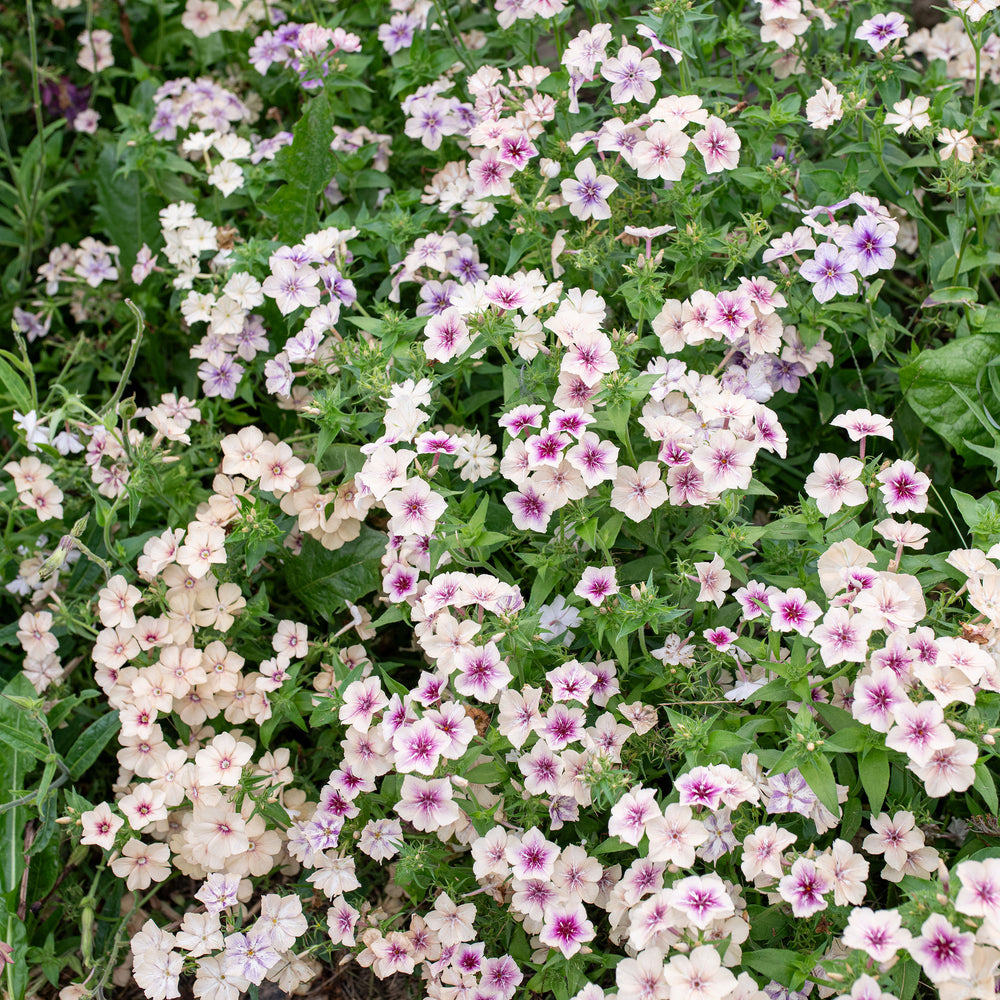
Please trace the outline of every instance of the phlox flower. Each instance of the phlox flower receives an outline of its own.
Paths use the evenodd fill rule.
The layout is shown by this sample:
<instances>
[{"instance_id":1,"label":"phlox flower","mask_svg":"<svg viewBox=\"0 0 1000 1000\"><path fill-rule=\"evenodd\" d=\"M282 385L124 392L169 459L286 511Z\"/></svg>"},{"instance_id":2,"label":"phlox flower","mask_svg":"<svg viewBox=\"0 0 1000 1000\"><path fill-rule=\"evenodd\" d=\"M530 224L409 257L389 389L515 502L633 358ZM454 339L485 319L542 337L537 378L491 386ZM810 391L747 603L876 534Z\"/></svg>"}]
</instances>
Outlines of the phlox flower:
<instances>
[{"instance_id":1,"label":"phlox flower","mask_svg":"<svg viewBox=\"0 0 1000 1000\"><path fill-rule=\"evenodd\" d=\"M648 856L651 860L676 866L680 869L689 868L695 863L696 849L708 840L709 834L703 822L694 818L690 806L673 803L664 808L662 816L657 813L645 823L645 833L649 842Z\"/></svg>"},{"instance_id":2,"label":"phlox flower","mask_svg":"<svg viewBox=\"0 0 1000 1000\"><path fill-rule=\"evenodd\" d=\"M604 567L591 567L586 568L580 581L574 589L574 593L583 598L596 607L601 605L609 597L617 593L619 589L616 580L616 575L614 566Z\"/></svg>"},{"instance_id":3,"label":"phlox flower","mask_svg":"<svg viewBox=\"0 0 1000 1000\"><path fill-rule=\"evenodd\" d=\"M701 766L694 768L676 780L675 785L680 794L679 804L704 807L712 811L717 809L724 789L724 785L709 767Z\"/></svg>"},{"instance_id":4,"label":"phlox flower","mask_svg":"<svg viewBox=\"0 0 1000 1000\"><path fill-rule=\"evenodd\" d=\"M512 679L512 675L506 663L500 656L498 648L494 642L489 642L484 646L473 646L458 655L457 673L454 678L454 688L458 693L467 697L474 697L484 702L493 702L501 690L505 689Z\"/></svg>"},{"instance_id":5,"label":"phlox flower","mask_svg":"<svg viewBox=\"0 0 1000 1000\"><path fill-rule=\"evenodd\" d=\"M902 920L897 910L874 911L867 907L853 907L848 916L848 923L842 937L845 946L864 952L873 960L880 963L886 962L893 958L898 950L909 947L912 939L909 931L902 927Z\"/></svg>"},{"instance_id":6,"label":"phlox flower","mask_svg":"<svg viewBox=\"0 0 1000 1000\"><path fill-rule=\"evenodd\" d=\"M531 795L555 795L560 787L564 774L564 765L560 756L555 753L543 737L536 742L529 753L518 758L518 766L525 779L525 788Z\"/></svg>"},{"instance_id":7,"label":"phlox flower","mask_svg":"<svg viewBox=\"0 0 1000 1000\"><path fill-rule=\"evenodd\" d=\"M785 774L771 775L768 779L768 791L767 812L771 814L794 812L807 817L817 802L817 798L798 769L794 768Z\"/></svg>"},{"instance_id":8,"label":"phlox flower","mask_svg":"<svg viewBox=\"0 0 1000 1000\"><path fill-rule=\"evenodd\" d=\"M432 775L437 766L442 752L448 744L448 739L430 720L425 717L412 725L397 730L392 739L396 768L399 773L409 773L414 771L427 775Z\"/></svg>"},{"instance_id":9,"label":"phlox flower","mask_svg":"<svg viewBox=\"0 0 1000 1000\"><path fill-rule=\"evenodd\" d=\"M468 327L458 310L452 306L430 317L424 329L426 340L423 347L428 360L445 362L463 354L472 345Z\"/></svg>"},{"instance_id":10,"label":"phlox flower","mask_svg":"<svg viewBox=\"0 0 1000 1000\"><path fill-rule=\"evenodd\" d=\"M981 861L966 860L959 863L955 870L961 886L954 906L958 912L970 916L987 918L995 923L1000 916L1000 859L988 858Z\"/></svg>"},{"instance_id":11,"label":"phlox flower","mask_svg":"<svg viewBox=\"0 0 1000 1000\"><path fill-rule=\"evenodd\" d=\"M643 462L637 470L626 466L620 466L617 471L611 496L610 506L614 509L622 512L633 521L644 521L653 510L663 505L668 499L667 487L660 478L658 462Z\"/></svg>"},{"instance_id":12,"label":"phlox flower","mask_svg":"<svg viewBox=\"0 0 1000 1000\"><path fill-rule=\"evenodd\" d=\"M812 631L811 638L820 645L820 653L825 665L830 666L843 662L865 662L868 648L867 640L872 630L871 623L853 614L845 607L830 607L820 625Z\"/></svg>"},{"instance_id":13,"label":"phlox flower","mask_svg":"<svg viewBox=\"0 0 1000 1000\"><path fill-rule=\"evenodd\" d=\"M736 978L730 970L722 965L722 960L717 949L710 945L701 945L694 948L686 955L676 954L672 956L664 971L664 977L669 987L671 1000L721 1000L732 993L738 984Z\"/></svg>"},{"instance_id":14,"label":"phlox flower","mask_svg":"<svg viewBox=\"0 0 1000 1000\"><path fill-rule=\"evenodd\" d=\"M739 289L735 292L723 291L716 295L708 311L705 322L712 331L721 335L731 343L735 343L744 331L753 321L755 317L749 296Z\"/></svg>"},{"instance_id":15,"label":"phlox flower","mask_svg":"<svg viewBox=\"0 0 1000 1000\"><path fill-rule=\"evenodd\" d=\"M766 826L758 826L754 833L746 837L743 842L743 853L741 868L745 877L749 880L764 876L773 879L782 878L782 851L796 842L795 834L774 824Z\"/></svg>"},{"instance_id":16,"label":"phlox flower","mask_svg":"<svg viewBox=\"0 0 1000 1000\"><path fill-rule=\"evenodd\" d=\"M893 111L885 115L885 124L893 126L896 133L901 135L906 133L912 128L921 129L929 127L931 123L931 119L928 113L930 106L930 99L924 96L918 96L912 99L900 100L893 105Z\"/></svg>"},{"instance_id":17,"label":"phlox flower","mask_svg":"<svg viewBox=\"0 0 1000 1000\"><path fill-rule=\"evenodd\" d=\"M792 588L784 593L776 592L771 602L773 610L771 618L771 628L780 632L794 631L805 636L809 635L815 622L821 616L821 609L816 602L808 600L806 592L799 588Z\"/></svg>"},{"instance_id":18,"label":"phlox flower","mask_svg":"<svg viewBox=\"0 0 1000 1000\"><path fill-rule=\"evenodd\" d=\"M126 886L129 891L148 889L151 883L165 880L171 872L169 847L164 844L147 845L136 839L130 839L122 849L121 856L112 861L110 866L115 875L126 880Z\"/></svg>"},{"instance_id":19,"label":"phlox flower","mask_svg":"<svg viewBox=\"0 0 1000 1000\"><path fill-rule=\"evenodd\" d=\"M224 941L218 912L198 913L189 911L184 917L176 935L178 947L187 952L190 957L201 957L224 947Z\"/></svg>"},{"instance_id":20,"label":"phlox flower","mask_svg":"<svg viewBox=\"0 0 1000 1000\"><path fill-rule=\"evenodd\" d=\"M739 151L741 147L741 141L735 130L727 125L721 118L710 116L705 123L705 127L692 137L692 143L703 156L706 172L710 174L735 169L739 162Z\"/></svg>"},{"instance_id":21,"label":"phlox flower","mask_svg":"<svg viewBox=\"0 0 1000 1000\"><path fill-rule=\"evenodd\" d=\"M194 897L204 904L209 913L217 913L234 905L238 902L237 893L240 877L232 873L210 873Z\"/></svg>"},{"instance_id":22,"label":"phlox flower","mask_svg":"<svg viewBox=\"0 0 1000 1000\"><path fill-rule=\"evenodd\" d=\"M282 315L288 315L300 306L311 309L320 303L320 291L318 287L320 279L318 272L308 265L301 265L290 259L271 257L271 273L261 285L262 292L270 298L274 299Z\"/></svg>"},{"instance_id":23,"label":"phlox flower","mask_svg":"<svg viewBox=\"0 0 1000 1000\"><path fill-rule=\"evenodd\" d=\"M670 995L670 988L665 979L664 951L655 947L642 949L635 958L626 958L616 965L615 974L619 997L623 1000L666 1000Z\"/></svg>"},{"instance_id":24,"label":"phlox flower","mask_svg":"<svg viewBox=\"0 0 1000 1000\"><path fill-rule=\"evenodd\" d=\"M884 855L887 865L900 870L906 864L907 856L923 846L923 834L915 828L915 817L911 812L898 811L891 818L887 813L882 813L870 823L874 832L866 837L862 845L864 850L870 854Z\"/></svg>"},{"instance_id":25,"label":"phlox flower","mask_svg":"<svg viewBox=\"0 0 1000 1000\"><path fill-rule=\"evenodd\" d=\"M562 595L557 595L550 605L544 605L539 608L540 619L539 624L541 630L539 634L544 641L554 641L564 637L564 645L573 642L573 634L568 630L579 625L582 619L578 610L566 604L566 598Z\"/></svg>"},{"instance_id":26,"label":"phlox flower","mask_svg":"<svg viewBox=\"0 0 1000 1000\"><path fill-rule=\"evenodd\" d=\"M816 862L818 870L833 882L834 902L837 906L859 905L864 899L869 871L869 863L859 854L854 851L849 843L841 839L837 839L830 848L819 857Z\"/></svg>"},{"instance_id":27,"label":"phlox flower","mask_svg":"<svg viewBox=\"0 0 1000 1000\"><path fill-rule=\"evenodd\" d=\"M671 906L685 915L693 925L703 931L713 921L726 919L735 913L734 903L725 889L725 885L718 875L710 874L701 876L690 876L675 883L671 888Z\"/></svg>"},{"instance_id":28,"label":"phlox flower","mask_svg":"<svg viewBox=\"0 0 1000 1000\"><path fill-rule=\"evenodd\" d=\"M249 934L235 933L228 936L225 941L225 954L223 960L223 968L227 974L241 977L258 986L262 983L267 971L280 960L279 954L269 943L266 933L261 930L251 930Z\"/></svg>"},{"instance_id":29,"label":"phlox flower","mask_svg":"<svg viewBox=\"0 0 1000 1000\"><path fill-rule=\"evenodd\" d=\"M583 737L585 714L583 709L555 703L545 714L541 723L536 724L536 730L542 738L546 740L554 750L561 751L572 743L580 741Z\"/></svg>"},{"instance_id":30,"label":"phlox flower","mask_svg":"<svg viewBox=\"0 0 1000 1000\"><path fill-rule=\"evenodd\" d=\"M852 226L842 226L834 237L834 242L847 253L846 263L864 277L869 277L881 270L891 268L896 261L896 254L892 247L896 241L896 230L880 221L873 215L865 215L855 220Z\"/></svg>"},{"instance_id":31,"label":"phlox flower","mask_svg":"<svg viewBox=\"0 0 1000 1000\"><path fill-rule=\"evenodd\" d=\"M328 933L333 943L353 948L355 942L354 930L360 915L359 911L349 904L341 894L332 900L332 905L327 912Z\"/></svg>"},{"instance_id":32,"label":"phlox flower","mask_svg":"<svg viewBox=\"0 0 1000 1000\"><path fill-rule=\"evenodd\" d=\"M511 512L513 524L520 530L545 531L554 508L532 484L525 483L520 490L504 495L503 502Z\"/></svg>"},{"instance_id":33,"label":"phlox flower","mask_svg":"<svg viewBox=\"0 0 1000 1000\"><path fill-rule=\"evenodd\" d=\"M579 331L573 338L568 350L562 359L561 370L566 373L579 376L588 386L596 386L604 376L618 369L620 365L609 338L599 331Z\"/></svg>"},{"instance_id":34,"label":"phlox flower","mask_svg":"<svg viewBox=\"0 0 1000 1000\"><path fill-rule=\"evenodd\" d=\"M607 201L608 196L618 187L618 182L606 175L598 175L592 159L588 158L577 164L574 170L576 179L564 179L561 184L562 196L569 206L571 214L583 221L593 218L600 220L611 218L611 211Z\"/></svg>"},{"instance_id":35,"label":"phlox flower","mask_svg":"<svg viewBox=\"0 0 1000 1000\"><path fill-rule=\"evenodd\" d=\"M946 747L934 750L926 764L921 764L911 760L907 766L924 782L926 793L932 797L939 798L953 792L963 792L971 786L975 779L975 765L978 755L977 747L971 740L958 739Z\"/></svg>"},{"instance_id":36,"label":"phlox flower","mask_svg":"<svg viewBox=\"0 0 1000 1000\"><path fill-rule=\"evenodd\" d=\"M792 904L793 915L798 918L803 918L827 908L828 904L823 897L833 889L833 881L821 872L814 861L800 856L793 864L790 872L779 881L778 890L784 900Z\"/></svg>"},{"instance_id":37,"label":"phlox flower","mask_svg":"<svg viewBox=\"0 0 1000 1000\"><path fill-rule=\"evenodd\" d=\"M252 755L252 747L246 742L238 741L229 733L221 733L213 739L211 743L196 754L195 763L205 784L220 785L226 787L233 787L239 784L243 768L249 761Z\"/></svg>"},{"instance_id":38,"label":"phlox flower","mask_svg":"<svg viewBox=\"0 0 1000 1000\"><path fill-rule=\"evenodd\" d=\"M656 802L656 791L637 786L623 796L612 808L608 826L609 835L618 837L627 844L638 845L645 833L646 825L661 814Z\"/></svg>"},{"instance_id":39,"label":"phlox flower","mask_svg":"<svg viewBox=\"0 0 1000 1000\"><path fill-rule=\"evenodd\" d=\"M642 52L637 46L623 45L615 57L605 59L601 67L601 75L612 84L611 99L613 104L624 104L634 100L647 105L655 95L653 83L662 76L659 62L651 57L643 58Z\"/></svg>"},{"instance_id":40,"label":"phlox flower","mask_svg":"<svg viewBox=\"0 0 1000 1000\"><path fill-rule=\"evenodd\" d=\"M112 814L111 807L106 803L100 803L92 810L83 812L80 817L81 826L83 833L80 843L84 845L96 845L105 850L109 850L114 846L115 836L124 824L124 820Z\"/></svg>"},{"instance_id":41,"label":"phlox flower","mask_svg":"<svg viewBox=\"0 0 1000 1000\"><path fill-rule=\"evenodd\" d=\"M658 178L667 181L679 181L687 164L684 158L691 141L673 122L656 122L643 133L643 137L636 145L633 152L637 173L640 178L647 179Z\"/></svg>"},{"instance_id":42,"label":"phlox flower","mask_svg":"<svg viewBox=\"0 0 1000 1000\"><path fill-rule=\"evenodd\" d=\"M920 936L914 939L909 947L910 953L921 966L932 982L964 977L969 970L974 948L975 938L972 933L962 931L950 924L945 915L934 913L923 922Z\"/></svg>"},{"instance_id":43,"label":"phlox flower","mask_svg":"<svg viewBox=\"0 0 1000 1000\"><path fill-rule=\"evenodd\" d=\"M585 486L592 488L604 481L615 477L619 449L615 445L603 440L595 433L586 430L579 438L579 442L567 451L565 457L567 462L581 473Z\"/></svg>"},{"instance_id":44,"label":"phlox flower","mask_svg":"<svg viewBox=\"0 0 1000 1000\"><path fill-rule=\"evenodd\" d=\"M757 451L757 444L738 437L730 430L718 430L713 432L709 440L695 449L691 456L692 463L705 476L705 488L714 494L730 489L746 490L749 485L752 475L752 467Z\"/></svg>"},{"instance_id":45,"label":"phlox flower","mask_svg":"<svg viewBox=\"0 0 1000 1000\"><path fill-rule=\"evenodd\" d=\"M402 536L426 536L433 533L438 520L448 507L445 499L431 490L429 485L425 480L415 477L407 480L400 489L389 492L382 500L383 505L391 516L388 525L390 532Z\"/></svg>"},{"instance_id":46,"label":"phlox flower","mask_svg":"<svg viewBox=\"0 0 1000 1000\"><path fill-rule=\"evenodd\" d=\"M447 947L457 945L475 938L474 923L477 911L474 903L456 904L446 892L442 892L435 900L433 908L425 917L426 925L436 934L442 945Z\"/></svg>"},{"instance_id":47,"label":"phlox flower","mask_svg":"<svg viewBox=\"0 0 1000 1000\"><path fill-rule=\"evenodd\" d=\"M875 477L881 485L880 490L888 512L894 514L925 511L927 507L927 494L930 484L929 477L916 469L913 463L905 460L898 460Z\"/></svg>"},{"instance_id":48,"label":"phlox flower","mask_svg":"<svg viewBox=\"0 0 1000 1000\"><path fill-rule=\"evenodd\" d=\"M892 12L888 14L879 13L863 21L861 25L856 31L854 37L867 42L875 52L879 52L894 41L906 37L909 30L903 15L897 12Z\"/></svg>"},{"instance_id":49,"label":"phlox flower","mask_svg":"<svg viewBox=\"0 0 1000 1000\"><path fill-rule=\"evenodd\" d=\"M873 669L869 675L862 675L857 678L854 688L851 709L854 718L878 732L887 733L894 723L894 709L906 701L906 694L895 673L890 669Z\"/></svg>"},{"instance_id":50,"label":"phlox flower","mask_svg":"<svg viewBox=\"0 0 1000 1000\"><path fill-rule=\"evenodd\" d=\"M828 242L819 246L812 259L804 261L799 268L799 273L813 285L813 296L820 302L827 302L836 295L847 295L856 293L858 289L857 279L852 272L853 261L848 253L842 250L834 243Z\"/></svg>"},{"instance_id":51,"label":"phlox flower","mask_svg":"<svg viewBox=\"0 0 1000 1000\"><path fill-rule=\"evenodd\" d=\"M724 561L720 555L716 554L711 561L694 563L694 567L701 590L696 598L698 602L714 602L717 607L721 607L725 599L726 592L731 584L731 575L725 567Z\"/></svg>"},{"instance_id":52,"label":"phlox flower","mask_svg":"<svg viewBox=\"0 0 1000 1000\"><path fill-rule=\"evenodd\" d=\"M552 875L555 863L559 856L558 846L546 840L543 834L536 827L532 827L521 838L509 837L506 852L506 859L511 867L511 873L514 878L523 880L532 879L546 880Z\"/></svg>"},{"instance_id":53,"label":"phlox flower","mask_svg":"<svg viewBox=\"0 0 1000 1000\"><path fill-rule=\"evenodd\" d=\"M459 807L454 803L451 783L448 778L432 779L425 781L409 774L404 777L400 793L401 797L394 807L395 811L405 820L411 823L417 831L430 832L439 829L459 820Z\"/></svg>"},{"instance_id":54,"label":"phlox flower","mask_svg":"<svg viewBox=\"0 0 1000 1000\"><path fill-rule=\"evenodd\" d=\"M975 138L969 135L968 130L958 130L945 128L937 135L937 141L943 145L939 155L943 162L953 155L960 161L966 163L972 163L974 151L977 146Z\"/></svg>"},{"instance_id":55,"label":"phlox flower","mask_svg":"<svg viewBox=\"0 0 1000 1000\"><path fill-rule=\"evenodd\" d=\"M592 689L597 682L597 677L574 659L553 670L549 670L544 677L552 687L552 701L577 701L585 705Z\"/></svg>"},{"instance_id":56,"label":"phlox flower","mask_svg":"<svg viewBox=\"0 0 1000 1000\"><path fill-rule=\"evenodd\" d=\"M776 588L751 580L743 587L734 592L733 596L741 607L743 620L748 621L754 620L765 614L770 614L772 610L771 599L775 594L779 593Z\"/></svg>"},{"instance_id":57,"label":"phlox flower","mask_svg":"<svg viewBox=\"0 0 1000 1000\"><path fill-rule=\"evenodd\" d=\"M273 893L262 895L260 915L254 925L253 930L263 933L271 947L280 952L289 950L308 928L308 923L303 913L301 900L297 895L282 896Z\"/></svg>"},{"instance_id":58,"label":"phlox flower","mask_svg":"<svg viewBox=\"0 0 1000 1000\"><path fill-rule=\"evenodd\" d=\"M371 677L364 680L352 681L343 693L343 702L338 711L340 721L361 732L366 732L371 726L373 717L389 703L382 689L379 678Z\"/></svg>"}]
</instances>

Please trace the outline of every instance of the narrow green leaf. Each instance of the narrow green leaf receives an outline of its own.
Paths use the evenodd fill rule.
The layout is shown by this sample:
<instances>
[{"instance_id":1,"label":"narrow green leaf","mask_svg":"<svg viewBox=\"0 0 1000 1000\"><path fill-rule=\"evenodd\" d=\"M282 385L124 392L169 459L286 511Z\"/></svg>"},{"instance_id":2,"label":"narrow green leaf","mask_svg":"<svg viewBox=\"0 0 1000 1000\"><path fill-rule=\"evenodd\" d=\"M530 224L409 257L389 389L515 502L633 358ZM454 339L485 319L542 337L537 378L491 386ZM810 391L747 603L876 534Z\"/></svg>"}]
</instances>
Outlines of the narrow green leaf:
<instances>
[{"instance_id":1,"label":"narrow green leaf","mask_svg":"<svg viewBox=\"0 0 1000 1000\"><path fill-rule=\"evenodd\" d=\"M77 739L66 755L66 764L71 776L75 779L80 778L94 763L111 738L120 729L120 719L117 712L109 712L90 725Z\"/></svg>"}]
</instances>

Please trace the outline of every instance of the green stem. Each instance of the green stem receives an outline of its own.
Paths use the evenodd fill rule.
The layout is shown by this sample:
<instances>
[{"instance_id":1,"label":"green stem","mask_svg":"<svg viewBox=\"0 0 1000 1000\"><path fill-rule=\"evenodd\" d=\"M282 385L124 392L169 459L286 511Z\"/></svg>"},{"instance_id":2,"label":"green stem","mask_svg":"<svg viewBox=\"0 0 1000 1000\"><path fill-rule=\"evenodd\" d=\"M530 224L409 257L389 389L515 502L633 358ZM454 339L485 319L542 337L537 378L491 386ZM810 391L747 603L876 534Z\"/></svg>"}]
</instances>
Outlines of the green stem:
<instances>
[{"instance_id":1,"label":"green stem","mask_svg":"<svg viewBox=\"0 0 1000 1000\"><path fill-rule=\"evenodd\" d=\"M116 415L116 409L136 361L145 326L141 310L127 297L124 301L136 320L136 333L131 345L129 353L119 382L114 394L101 412L102 420L112 415Z\"/></svg>"}]
</instances>

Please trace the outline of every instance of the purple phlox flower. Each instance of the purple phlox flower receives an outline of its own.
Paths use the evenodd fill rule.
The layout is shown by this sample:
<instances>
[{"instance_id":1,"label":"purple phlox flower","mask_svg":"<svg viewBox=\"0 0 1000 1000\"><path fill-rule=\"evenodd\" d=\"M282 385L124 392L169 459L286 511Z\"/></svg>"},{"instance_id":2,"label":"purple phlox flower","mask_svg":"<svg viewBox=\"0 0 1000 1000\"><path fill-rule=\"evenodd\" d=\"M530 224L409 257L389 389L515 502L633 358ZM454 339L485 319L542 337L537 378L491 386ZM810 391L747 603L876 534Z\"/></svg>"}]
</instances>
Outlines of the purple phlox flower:
<instances>
[{"instance_id":1,"label":"purple phlox flower","mask_svg":"<svg viewBox=\"0 0 1000 1000\"><path fill-rule=\"evenodd\" d=\"M225 356L216 364L206 361L200 366L197 373L203 384L203 390L206 396L219 396L225 399L233 399L245 369L230 356Z\"/></svg>"},{"instance_id":2,"label":"purple phlox flower","mask_svg":"<svg viewBox=\"0 0 1000 1000\"><path fill-rule=\"evenodd\" d=\"M655 58L644 58L642 52L637 46L623 45L615 57L604 60L601 69L601 75L612 84L611 99L613 104L623 104L635 100L648 105L655 95L655 88L652 83L661 76L661 66Z\"/></svg>"},{"instance_id":3,"label":"purple phlox flower","mask_svg":"<svg viewBox=\"0 0 1000 1000\"><path fill-rule=\"evenodd\" d=\"M227 975L241 976L256 985L262 984L266 972L280 960L279 954L271 947L267 934L262 931L252 931L248 934L236 933L226 938L223 967Z\"/></svg>"},{"instance_id":4,"label":"purple phlox flower","mask_svg":"<svg viewBox=\"0 0 1000 1000\"><path fill-rule=\"evenodd\" d=\"M779 813L794 812L807 817L817 800L798 769L793 769L786 774L773 775L768 778L769 799L767 805L767 813Z\"/></svg>"},{"instance_id":5,"label":"purple phlox flower","mask_svg":"<svg viewBox=\"0 0 1000 1000\"><path fill-rule=\"evenodd\" d=\"M811 260L806 260L799 268L799 272L805 279L813 284L813 296L820 302L826 302L838 294L845 295L857 293L858 287L857 279L852 272L853 262L852 255L840 249L835 243L829 242L819 246Z\"/></svg>"},{"instance_id":6,"label":"purple phlox flower","mask_svg":"<svg viewBox=\"0 0 1000 1000\"><path fill-rule=\"evenodd\" d=\"M421 26L421 19L411 14L403 13L398 13L393 15L388 23L379 26L377 37L382 44L387 54L391 55L412 45L415 31Z\"/></svg>"},{"instance_id":7,"label":"purple phlox flower","mask_svg":"<svg viewBox=\"0 0 1000 1000\"><path fill-rule=\"evenodd\" d=\"M800 379L807 374L805 367L798 362L791 361L774 358L771 362L770 382L775 390L783 390L795 394L799 389Z\"/></svg>"},{"instance_id":8,"label":"purple phlox flower","mask_svg":"<svg viewBox=\"0 0 1000 1000\"><path fill-rule=\"evenodd\" d=\"M906 37L910 31L903 15L897 12L887 14L879 13L864 21L854 34L856 39L866 41L875 52L879 52L893 41Z\"/></svg>"},{"instance_id":9,"label":"purple phlox flower","mask_svg":"<svg viewBox=\"0 0 1000 1000\"><path fill-rule=\"evenodd\" d=\"M891 228L879 222L875 217L866 215L857 219L852 226L842 226L834 241L844 250L847 255L845 263L864 277L868 277L880 270L891 268L895 264L896 255L892 247L896 240L896 234Z\"/></svg>"},{"instance_id":10,"label":"purple phlox flower","mask_svg":"<svg viewBox=\"0 0 1000 1000\"><path fill-rule=\"evenodd\" d=\"M593 218L601 220L610 218L611 211L606 199L618 186L618 182L606 175L599 175L591 158L587 158L577 164L574 171L576 179L564 179L561 184L562 194L570 209L571 214L583 221Z\"/></svg>"},{"instance_id":11,"label":"purple phlox flower","mask_svg":"<svg viewBox=\"0 0 1000 1000\"><path fill-rule=\"evenodd\" d=\"M974 948L975 938L972 933L959 931L941 914L933 914L922 925L921 936L913 941L910 951L933 982L962 978L969 974Z\"/></svg>"},{"instance_id":12,"label":"purple phlox flower","mask_svg":"<svg viewBox=\"0 0 1000 1000\"><path fill-rule=\"evenodd\" d=\"M680 793L679 804L704 807L714 811L718 806L724 787L723 783L716 777L708 767L701 766L693 769L678 779L675 784Z\"/></svg>"}]
</instances>

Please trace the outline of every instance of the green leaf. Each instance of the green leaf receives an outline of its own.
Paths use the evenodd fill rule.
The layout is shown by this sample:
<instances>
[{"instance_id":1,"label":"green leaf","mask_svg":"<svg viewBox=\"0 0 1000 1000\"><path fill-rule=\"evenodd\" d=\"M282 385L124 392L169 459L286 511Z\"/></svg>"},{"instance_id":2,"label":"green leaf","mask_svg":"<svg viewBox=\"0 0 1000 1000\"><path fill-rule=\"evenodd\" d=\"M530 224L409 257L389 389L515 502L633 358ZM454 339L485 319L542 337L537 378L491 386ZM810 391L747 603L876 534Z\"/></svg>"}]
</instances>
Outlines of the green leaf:
<instances>
[{"instance_id":1,"label":"green leaf","mask_svg":"<svg viewBox=\"0 0 1000 1000\"><path fill-rule=\"evenodd\" d=\"M746 950L743 955L744 962L760 973L786 986L790 986L797 971L799 959L799 953L793 950L764 948L758 949Z\"/></svg>"},{"instance_id":2,"label":"green leaf","mask_svg":"<svg viewBox=\"0 0 1000 1000\"><path fill-rule=\"evenodd\" d=\"M0 816L0 902L5 898L10 907L16 908L18 891L24 866L23 853L23 841L26 809L22 806L6 810ZM24 793L24 778L30 766L29 756L15 746L10 746L0 756L0 802L10 802ZM5 699L0 699L0 719L20 736L35 742L40 742L41 730L25 710L15 706ZM36 692L22 672L5 685L4 693L11 697L37 698Z\"/></svg>"},{"instance_id":3,"label":"green leaf","mask_svg":"<svg viewBox=\"0 0 1000 1000\"><path fill-rule=\"evenodd\" d=\"M802 762L799 766L799 770L811 789L817 796L822 804L836 816L840 814L835 778L829 762L821 753L816 753L809 759Z\"/></svg>"},{"instance_id":4,"label":"green leaf","mask_svg":"<svg viewBox=\"0 0 1000 1000\"><path fill-rule=\"evenodd\" d=\"M966 442L967 437L981 444L985 439L984 432L976 416L956 392L956 387L975 400L979 395L977 382L990 361L996 358L1000 344L994 336L982 334L954 339L940 348L922 351L917 358L900 370L901 387L908 402L920 419L960 453L967 456L970 450ZM1000 411L1000 405L989 393L986 409L991 412Z\"/></svg>"},{"instance_id":5,"label":"green leaf","mask_svg":"<svg viewBox=\"0 0 1000 1000\"><path fill-rule=\"evenodd\" d=\"M16 727L0 721L0 738L7 745L23 753L29 754L39 760L43 760L48 756L49 750L45 744L20 731Z\"/></svg>"},{"instance_id":6,"label":"green leaf","mask_svg":"<svg viewBox=\"0 0 1000 1000\"><path fill-rule=\"evenodd\" d=\"M979 792L991 813L996 814L998 810L998 794L993 776L987 764L980 760L975 766L975 778L973 787Z\"/></svg>"},{"instance_id":7,"label":"green leaf","mask_svg":"<svg viewBox=\"0 0 1000 1000\"><path fill-rule=\"evenodd\" d=\"M32 409L31 397L28 387L17 373L4 359L0 357L0 380L3 384L15 408L24 415Z\"/></svg>"},{"instance_id":8,"label":"green leaf","mask_svg":"<svg viewBox=\"0 0 1000 1000\"><path fill-rule=\"evenodd\" d=\"M923 307L930 307L952 303L973 304L977 302L978 296L974 288L963 286L951 286L942 288L935 288L930 295L922 303Z\"/></svg>"},{"instance_id":9,"label":"green leaf","mask_svg":"<svg viewBox=\"0 0 1000 1000\"><path fill-rule=\"evenodd\" d=\"M279 151L273 162L273 175L284 179L284 183L263 207L266 214L278 223L278 240L293 244L304 232L315 230L319 217L317 206L319 197L334 176L337 158L330 146L335 120L331 105L332 95L329 88L325 88L307 104L301 118L293 129L293 142Z\"/></svg>"},{"instance_id":10,"label":"green leaf","mask_svg":"<svg viewBox=\"0 0 1000 1000\"><path fill-rule=\"evenodd\" d=\"M880 747L869 749L859 760L859 776L869 802L871 813L876 814L880 813L888 787L890 775L889 759L886 750Z\"/></svg>"},{"instance_id":11,"label":"green leaf","mask_svg":"<svg viewBox=\"0 0 1000 1000\"><path fill-rule=\"evenodd\" d=\"M120 250L121 269L126 275L136 261L138 251L143 243L154 244L160 235L158 212L164 203L152 190L142 188L140 174L136 172L125 175L121 170L123 163L118 157L114 143L107 143L101 152L94 177L96 196L95 210L99 225Z\"/></svg>"},{"instance_id":12,"label":"green leaf","mask_svg":"<svg viewBox=\"0 0 1000 1000\"><path fill-rule=\"evenodd\" d=\"M347 602L355 603L380 587L381 579L381 558L385 551L386 535L364 525L358 538L334 551L329 551L311 537L305 537L300 555L286 559L284 569L291 598L328 620L346 608Z\"/></svg>"},{"instance_id":13,"label":"green leaf","mask_svg":"<svg viewBox=\"0 0 1000 1000\"><path fill-rule=\"evenodd\" d=\"M79 736L66 755L66 764L71 776L74 780L78 779L94 764L101 752L120 727L120 719L117 712L109 712L90 725Z\"/></svg>"}]
</instances>

